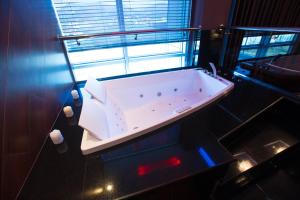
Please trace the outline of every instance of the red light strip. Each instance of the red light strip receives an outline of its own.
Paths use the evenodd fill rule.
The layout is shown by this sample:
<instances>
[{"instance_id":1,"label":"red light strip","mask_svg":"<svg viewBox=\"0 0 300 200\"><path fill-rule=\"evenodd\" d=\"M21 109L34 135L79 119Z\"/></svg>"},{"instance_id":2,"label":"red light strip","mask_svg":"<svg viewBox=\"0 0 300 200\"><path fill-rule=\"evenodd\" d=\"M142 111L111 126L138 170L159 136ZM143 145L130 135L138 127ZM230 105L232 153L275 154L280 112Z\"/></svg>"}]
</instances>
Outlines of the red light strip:
<instances>
[{"instance_id":1,"label":"red light strip","mask_svg":"<svg viewBox=\"0 0 300 200\"><path fill-rule=\"evenodd\" d=\"M178 157L174 156L166 160L164 160L151 164L144 165L138 166L137 170L137 174L140 176L143 176L152 172L153 171L160 169L162 169L166 168L179 166L181 163L181 161Z\"/></svg>"}]
</instances>

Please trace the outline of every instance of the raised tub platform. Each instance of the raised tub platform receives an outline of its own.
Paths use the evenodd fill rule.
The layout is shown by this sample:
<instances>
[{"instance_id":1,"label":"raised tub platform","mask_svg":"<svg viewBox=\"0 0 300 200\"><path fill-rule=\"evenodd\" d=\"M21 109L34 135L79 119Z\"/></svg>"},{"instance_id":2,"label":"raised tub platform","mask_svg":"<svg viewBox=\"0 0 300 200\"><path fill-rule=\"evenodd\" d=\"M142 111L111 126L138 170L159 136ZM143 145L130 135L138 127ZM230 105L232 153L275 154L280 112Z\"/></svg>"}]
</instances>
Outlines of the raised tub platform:
<instances>
[{"instance_id":1,"label":"raised tub platform","mask_svg":"<svg viewBox=\"0 0 300 200\"><path fill-rule=\"evenodd\" d=\"M190 69L133 77L103 81L99 82L90 78L86 84L83 96L83 104L79 124L85 129L82 140L81 149L83 154L89 154L121 143L150 132L184 117L204 107L225 95L233 89L233 83L218 76L214 77L200 70Z\"/></svg>"}]
</instances>

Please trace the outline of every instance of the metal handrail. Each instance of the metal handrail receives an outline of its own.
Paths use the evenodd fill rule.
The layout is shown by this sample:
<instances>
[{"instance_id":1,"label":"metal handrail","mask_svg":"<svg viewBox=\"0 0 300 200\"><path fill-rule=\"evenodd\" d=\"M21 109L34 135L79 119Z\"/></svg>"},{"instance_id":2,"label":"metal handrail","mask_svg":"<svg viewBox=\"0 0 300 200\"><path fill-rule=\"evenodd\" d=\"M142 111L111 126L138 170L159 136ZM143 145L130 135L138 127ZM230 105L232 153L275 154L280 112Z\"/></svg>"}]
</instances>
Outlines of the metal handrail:
<instances>
[{"instance_id":1,"label":"metal handrail","mask_svg":"<svg viewBox=\"0 0 300 200\"><path fill-rule=\"evenodd\" d=\"M294 33L300 33L300 28L296 27L295 28L291 27L248 27L238 26L234 26L230 28L236 30L253 31L262 31L273 32L277 32Z\"/></svg>"},{"instance_id":2,"label":"metal handrail","mask_svg":"<svg viewBox=\"0 0 300 200\"><path fill-rule=\"evenodd\" d=\"M58 39L61 40L75 40L87 38L100 37L110 36L119 35L129 35L144 34L160 32L184 32L193 31L197 31L201 30L201 26L200 28L186 28L168 29L161 29L143 30L132 31L114 32L103 33L89 34L76 35L64 36L58 36Z\"/></svg>"}]
</instances>

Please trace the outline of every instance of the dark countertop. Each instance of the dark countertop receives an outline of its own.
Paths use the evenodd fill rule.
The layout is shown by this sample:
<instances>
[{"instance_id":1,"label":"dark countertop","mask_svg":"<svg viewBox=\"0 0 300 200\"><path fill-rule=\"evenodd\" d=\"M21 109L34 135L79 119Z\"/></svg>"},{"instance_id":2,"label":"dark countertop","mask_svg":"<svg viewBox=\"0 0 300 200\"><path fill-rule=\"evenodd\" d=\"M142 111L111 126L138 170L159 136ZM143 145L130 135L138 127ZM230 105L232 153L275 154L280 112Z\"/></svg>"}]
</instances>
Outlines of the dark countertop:
<instances>
[{"instance_id":1,"label":"dark countertop","mask_svg":"<svg viewBox=\"0 0 300 200\"><path fill-rule=\"evenodd\" d=\"M218 166L227 164L233 161L232 155L218 143L214 135L198 126L199 120L196 114L153 132L110 149L85 156L81 154L80 146L83 129L76 125L79 117L80 110L80 106L73 106L75 113L75 118L69 121L62 113L56 121L55 128L60 129L64 136L65 141L62 145L55 146L49 138L47 140L30 175L27 180L18 198L21 199L108 199L128 197L178 180L211 170ZM107 187L111 186L112 190L108 192Z\"/></svg>"}]
</instances>

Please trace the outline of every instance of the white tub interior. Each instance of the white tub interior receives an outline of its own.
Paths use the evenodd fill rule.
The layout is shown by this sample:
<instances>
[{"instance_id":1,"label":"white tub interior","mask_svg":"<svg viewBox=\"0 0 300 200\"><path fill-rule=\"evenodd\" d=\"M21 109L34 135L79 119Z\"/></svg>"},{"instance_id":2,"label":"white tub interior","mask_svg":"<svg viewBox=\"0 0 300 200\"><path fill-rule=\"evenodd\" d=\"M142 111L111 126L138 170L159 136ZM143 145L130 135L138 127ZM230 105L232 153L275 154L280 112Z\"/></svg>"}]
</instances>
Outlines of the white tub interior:
<instances>
[{"instance_id":1,"label":"white tub interior","mask_svg":"<svg viewBox=\"0 0 300 200\"><path fill-rule=\"evenodd\" d=\"M233 83L219 77L213 77L199 70L191 69L140 76L106 81L102 81L100 85L92 80L87 81L92 84L86 85L87 92L83 92L83 104L82 111L79 122L79 125L85 129L82 141L81 147L83 154L87 154L104 149L141 135L173 122L199 109L228 93L233 87Z\"/></svg>"}]
</instances>

